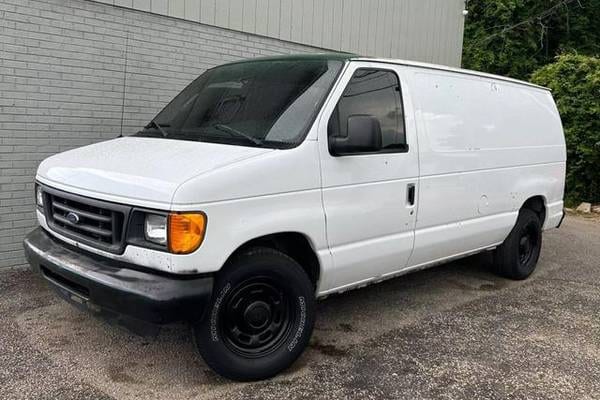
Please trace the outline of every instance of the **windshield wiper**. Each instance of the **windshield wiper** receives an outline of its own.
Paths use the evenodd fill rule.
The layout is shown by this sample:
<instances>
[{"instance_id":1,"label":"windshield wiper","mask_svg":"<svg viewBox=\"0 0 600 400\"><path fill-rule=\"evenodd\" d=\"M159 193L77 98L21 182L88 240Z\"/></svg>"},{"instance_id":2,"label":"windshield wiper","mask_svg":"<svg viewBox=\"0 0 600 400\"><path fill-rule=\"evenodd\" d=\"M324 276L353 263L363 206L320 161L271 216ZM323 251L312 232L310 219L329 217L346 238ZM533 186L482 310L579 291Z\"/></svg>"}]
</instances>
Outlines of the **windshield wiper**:
<instances>
[{"instance_id":1,"label":"windshield wiper","mask_svg":"<svg viewBox=\"0 0 600 400\"><path fill-rule=\"evenodd\" d=\"M257 138L251 136L243 132L226 125L220 124L215 124L210 127L216 128L215 129L235 135L240 136L252 142L257 145L261 146L263 145L263 141Z\"/></svg>"},{"instance_id":2,"label":"windshield wiper","mask_svg":"<svg viewBox=\"0 0 600 400\"><path fill-rule=\"evenodd\" d=\"M162 137L167 137L168 135L168 133L163 129L161 125L154 120L151 120L149 124L145 127L148 128L152 127L150 126L155 126L161 133L164 136Z\"/></svg>"}]
</instances>

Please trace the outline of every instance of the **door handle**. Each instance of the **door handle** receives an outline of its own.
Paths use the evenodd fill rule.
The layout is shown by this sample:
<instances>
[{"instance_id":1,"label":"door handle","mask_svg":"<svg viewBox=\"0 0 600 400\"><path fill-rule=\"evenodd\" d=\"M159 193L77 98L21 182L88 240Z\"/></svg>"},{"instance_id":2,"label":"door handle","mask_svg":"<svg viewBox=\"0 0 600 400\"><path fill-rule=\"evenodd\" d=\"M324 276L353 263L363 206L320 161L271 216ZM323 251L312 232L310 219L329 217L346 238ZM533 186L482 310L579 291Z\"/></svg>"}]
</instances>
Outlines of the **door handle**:
<instances>
[{"instance_id":1,"label":"door handle","mask_svg":"<svg viewBox=\"0 0 600 400\"><path fill-rule=\"evenodd\" d=\"M415 202L415 184L413 183L411 183L407 185L407 202L408 206L414 206Z\"/></svg>"}]
</instances>

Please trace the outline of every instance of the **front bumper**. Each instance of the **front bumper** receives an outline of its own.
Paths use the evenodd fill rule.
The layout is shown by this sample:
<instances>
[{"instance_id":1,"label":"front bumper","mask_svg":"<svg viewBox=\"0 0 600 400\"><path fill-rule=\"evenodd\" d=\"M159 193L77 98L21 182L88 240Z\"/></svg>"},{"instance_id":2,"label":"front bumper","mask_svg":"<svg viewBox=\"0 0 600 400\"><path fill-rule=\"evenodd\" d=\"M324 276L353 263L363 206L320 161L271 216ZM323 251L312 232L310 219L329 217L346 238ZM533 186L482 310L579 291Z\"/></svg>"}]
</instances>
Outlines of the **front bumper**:
<instances>
[{"instance_id":1,"label":"front bumper","mask_svg":"<svg viewBox=\"0 0 600 400\"><path fill-rule=\"evenodd\" d=\"M137 321L144 323L160 324L200 318L212 294L213 276L182 277L145 271L131 266L119 264L113 260L90 254L69 246L53 238L43 228L38 228L27 235L23 243L26 256L33 270L37 272L64 298L75 305L119 323L135 330L132 325Z\"/></svg>"}]
</instances>

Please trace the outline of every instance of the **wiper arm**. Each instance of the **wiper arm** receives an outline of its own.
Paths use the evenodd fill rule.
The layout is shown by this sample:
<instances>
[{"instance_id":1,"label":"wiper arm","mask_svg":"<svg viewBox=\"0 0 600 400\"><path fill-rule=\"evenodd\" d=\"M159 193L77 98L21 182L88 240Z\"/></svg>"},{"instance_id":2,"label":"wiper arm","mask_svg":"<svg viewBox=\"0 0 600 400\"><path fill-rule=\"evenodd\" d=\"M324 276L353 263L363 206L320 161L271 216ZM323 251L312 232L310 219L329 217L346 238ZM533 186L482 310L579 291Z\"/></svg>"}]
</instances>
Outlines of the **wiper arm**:
<instances>
[{"instance_id":1,"label":"wiper arm","mask_svg":"<svg viewBox=\"0 0 600 400\"><path fill-rule=\"evenodd\" d=\"M151 120L149 124L145 127L148 128L154 126L160 131L164 138L168 136L168 133L163 129L161 125L154 120Z\"/></svg>"},{"instance_id":2,"label":"wiper arm","mask_svg":"<svg viewBox=\"0 0 600 400\"><path fill-rule=\"evenodd\" d=\"M263 141L257 138L251 136L243 132L226 125L220 124L217 124L210 126L218 130L229 133L231 134L240 136L252 142L257 145L261 146L263 145Z\"/></svg>"}]
</instances>

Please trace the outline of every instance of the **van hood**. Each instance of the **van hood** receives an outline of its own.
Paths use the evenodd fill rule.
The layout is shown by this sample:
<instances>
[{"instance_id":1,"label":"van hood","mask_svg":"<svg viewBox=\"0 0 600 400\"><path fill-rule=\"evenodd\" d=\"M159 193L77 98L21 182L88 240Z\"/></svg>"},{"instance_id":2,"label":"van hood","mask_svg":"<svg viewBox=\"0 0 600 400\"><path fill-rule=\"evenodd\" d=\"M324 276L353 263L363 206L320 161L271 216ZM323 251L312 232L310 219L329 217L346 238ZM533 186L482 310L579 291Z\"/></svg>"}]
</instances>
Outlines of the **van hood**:
<instances>
[{"instance_id":1,"label":"van hood","mask_svg":"<svg viewBox=\"0 0 600 400\"><path fill-rule=\"evenodd\" d=\"M124 137L79 148L55 155L44 160L38 168L37 178L40 182L68 191L72 189L81 194L114 201L134 200L132 204L150 206L169 205L177 188L185 181L216 169L231 165L246 159L259 156L274 151L271 149L157 138Z\"/></svg>"}]
</instances>

